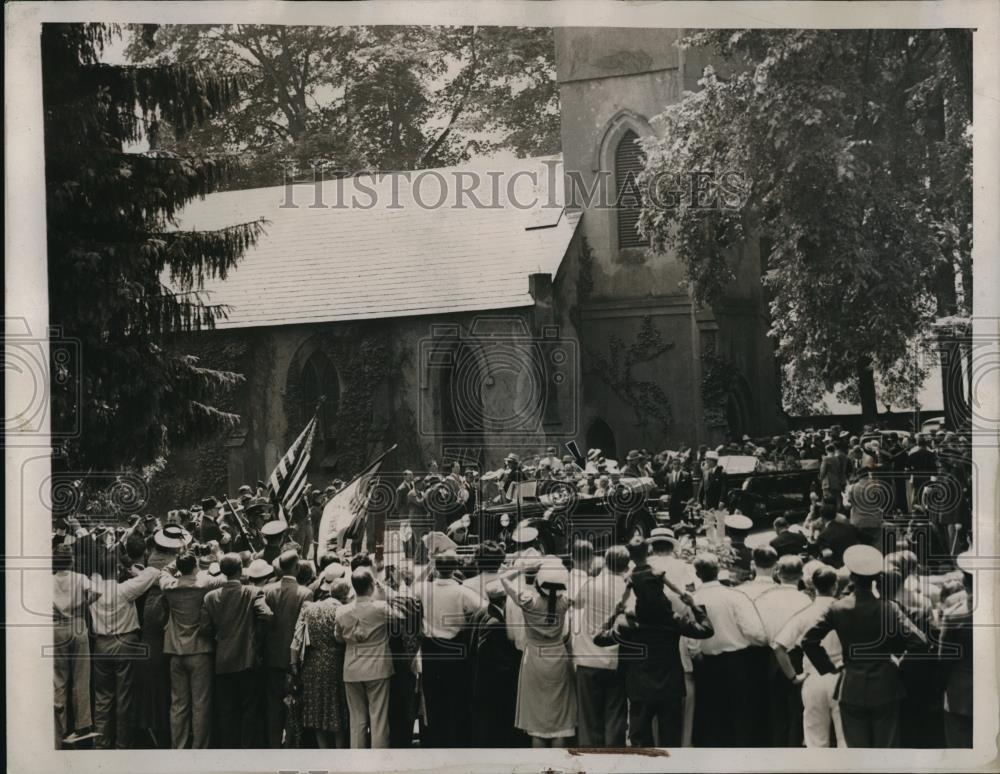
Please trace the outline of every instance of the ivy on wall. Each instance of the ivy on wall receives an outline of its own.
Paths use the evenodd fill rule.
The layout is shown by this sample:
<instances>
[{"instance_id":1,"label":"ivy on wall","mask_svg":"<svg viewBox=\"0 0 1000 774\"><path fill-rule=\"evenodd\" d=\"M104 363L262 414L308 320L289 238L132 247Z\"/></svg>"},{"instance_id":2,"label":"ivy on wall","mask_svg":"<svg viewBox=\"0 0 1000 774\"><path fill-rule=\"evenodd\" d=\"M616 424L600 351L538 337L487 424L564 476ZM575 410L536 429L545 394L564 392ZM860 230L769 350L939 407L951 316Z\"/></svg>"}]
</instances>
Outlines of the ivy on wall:
<instances>
[{"instance_id":1,"label":"ivy on wall","mask_svg":"<svg viewBox=\"0 0 1000 774\"><path fill-rule=\"evenodd\" d=\"M702 374L701 386L703 410L706 426L729 431L729 424L727 414L727 404L738 368L731 360L719 354L713 343L706 346L701 356Z\"/></svg>"},{"instance_id":2,"label":"ivy on wall","mask_svg":"<svg viewBox=\"0 0 1000 774\"><path fill-rule=\"evenodd\" d=\"M674 343L664 341L661 333L653 324L651 316L647 315L642 318L640 329L634 341L627 345L622 337L615 335L610 338L608 354L589 352L593 365L591 371L597 374L634 413L636 426L645 427L652 422L658 423L658 429L664 436L668 435L672 420L671 405L669 399L659 385L651 381L637 379L632 372L638 364L652 361L673 347Z\"/></svg>"}]
</instances>

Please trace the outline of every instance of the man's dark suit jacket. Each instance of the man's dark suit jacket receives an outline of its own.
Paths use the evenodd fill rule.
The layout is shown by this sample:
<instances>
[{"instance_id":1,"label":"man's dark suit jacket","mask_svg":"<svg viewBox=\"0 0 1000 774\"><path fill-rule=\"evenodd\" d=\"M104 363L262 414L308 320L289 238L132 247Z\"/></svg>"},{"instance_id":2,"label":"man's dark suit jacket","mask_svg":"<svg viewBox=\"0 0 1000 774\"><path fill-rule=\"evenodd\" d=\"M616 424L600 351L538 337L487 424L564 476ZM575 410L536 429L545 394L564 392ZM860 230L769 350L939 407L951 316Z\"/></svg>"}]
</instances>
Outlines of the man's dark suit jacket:
<instances>
[{"instance_id":1,"label":"man's dark suit jacket","mask_svg":"<svg viewBox=\"0 0 1000 774\"><path fill-rule=\"evenodd\" d=\"M228 580L220 587L206 594L202 609L202 629L216 640L216 655L215 670L217 674L235 673L256 668L258 664L256 621L269 621L273 614L266 603L261 589L251 585L244 585L238 580Z\"/></svg>"},{"instance_id":2,"label":"man's dark suit jacket","mask_svg":"<svg viewBox=\"0 0 1000 774\"><path fill-rule=\"evenodd\" d=\"M719 503L723 501L728 489L727 476L723 468L716 466L712 471L707 479L702 478L701 487L699 493L699 501L704 508L714 509L718 507Z\"/></svg>"},{"instance_id":3,"label":"man's dark suit jacket","mask_svg":"<svg viewBox=\"0 0 1000 774\"><path fill-rule=\"evenodd\" d=\"M770 541L770 545L777 552L778 556L789 555L797 555L802 553L807 550L808 542L803 534L789 530L785 530Z\"/></svg>"},{"instance_id":4,"label":"man's dark suit jacket","mask_svg":"<svg viewBox=\"0 0 1000 774\"><path fill-rule=\"evenodd\" d=\"M306 587L299 585L294 577L285 576L279 580L264 587L264 600L274 615L264 633L265 666L273 668L288 670L290 664L290 648L299 614L304 603L313 599L313 592Z\"/></svg>"}]
</instances>

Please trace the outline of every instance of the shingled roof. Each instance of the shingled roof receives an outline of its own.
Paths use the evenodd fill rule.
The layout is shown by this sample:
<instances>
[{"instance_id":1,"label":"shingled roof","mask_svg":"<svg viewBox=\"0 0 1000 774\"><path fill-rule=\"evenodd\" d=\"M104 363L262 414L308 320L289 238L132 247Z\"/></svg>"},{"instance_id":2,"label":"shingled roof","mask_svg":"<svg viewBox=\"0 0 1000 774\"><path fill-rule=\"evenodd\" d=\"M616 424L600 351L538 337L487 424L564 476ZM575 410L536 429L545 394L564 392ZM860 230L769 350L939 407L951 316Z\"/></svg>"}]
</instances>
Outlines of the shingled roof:
<instances>
[{"instance_id":1,"label":"shingled roof","mask_svg":"<svg viewBox=\"0 0 1000 774\"><path fill-rule=\"evenodd\" d=\"M221 192L190 203L178 218L179 229L216 229L262 217L268 220L265 233L225 280L206 281L203 295L205 302L230 306L228 319L218 320L217 328L236 328L382 318L513 308L532 305L528 276L533 273L556 274L579 221L580 212L562 210L562 168L558 156L424 171L376 179L371 177L322 182L322 208L312 208L317 187L313 183L294 185L293 207L283 207L289 192L283 187ZM470 195L463 196L464 208L455 207L459 179L487 208L474 207ZM445 205L434 208L419 205L417 200L431 205L439 199L442 179L450 192ZM513 206L507 192L511 180L513 200L523 205L537 199L537 207ZM354 193L358 207L334 208L339 204L349 204ZM473 174L480 176L478 185L472 187Z\"/></svg>"}]
</instances>

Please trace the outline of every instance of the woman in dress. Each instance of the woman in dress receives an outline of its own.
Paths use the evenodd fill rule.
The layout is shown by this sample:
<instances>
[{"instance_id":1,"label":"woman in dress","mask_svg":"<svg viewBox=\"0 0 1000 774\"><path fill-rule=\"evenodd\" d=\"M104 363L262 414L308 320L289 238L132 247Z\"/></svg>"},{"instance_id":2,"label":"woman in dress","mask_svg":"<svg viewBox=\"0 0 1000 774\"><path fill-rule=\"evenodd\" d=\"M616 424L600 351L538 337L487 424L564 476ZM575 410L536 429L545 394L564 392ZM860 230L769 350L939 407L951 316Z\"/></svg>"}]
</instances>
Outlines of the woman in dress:
<instances>
[{"instance_id":1,"label":"woman in dress","mask_svg":"<svg viewBox=\"0 0 1000 774\"><path fill-rule=\"evenodd\" d=\"M330 564L324 572L321 589L330 595L320 601L305 604L300 612L291 646L291 668L301 689L302 719L303 726L314 730L318 746L322 748L338 748L345 749L349 747L349 720L343 676L345 645L334 638L335 611L349 599L352 592L343 564Z\"/></svg>"},{"instance_id":2,"label":"woman in dress","mask_svg":"<svg viewBox=\"0 0 1000 774\"><path fill-rule=\"evenodd\" d=\"M532 569L521 565L501 575L499 579L507 595L522 612L524 620L525 643L518 680L515 726L532 736L532 747L563 747L575 733L577 705L571 659L566 646L565 621L570 602L567 595L568 573L557 557L543 557L539 562L533 586L521 591L513 581L524 571Z\"/></svg>"}]
</instances>

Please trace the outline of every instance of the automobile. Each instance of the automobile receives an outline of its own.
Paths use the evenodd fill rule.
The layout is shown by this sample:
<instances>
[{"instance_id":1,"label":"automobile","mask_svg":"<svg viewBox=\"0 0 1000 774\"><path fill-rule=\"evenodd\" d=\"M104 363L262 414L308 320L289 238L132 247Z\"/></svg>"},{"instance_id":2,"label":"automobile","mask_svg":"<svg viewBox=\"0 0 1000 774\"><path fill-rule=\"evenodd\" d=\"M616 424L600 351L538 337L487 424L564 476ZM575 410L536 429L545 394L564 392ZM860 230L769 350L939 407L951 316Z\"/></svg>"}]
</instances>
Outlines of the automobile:
<instances>
[{"instance_id":1,"label":"automobile","mask_svg":"<svg viewBox=\"0 0 1000 774\"><path fill-rule=\"evenodd\" d=\"M634 536L646 537L657 524L656 513L658 500L650 496L654 488L653 481L644 479L624 480L618 491L607 496L581 495L573 485L563 483L545 487L545 493L522 496L519 502L490 503L477 510L473 520L478 534L485 540L496 540L500 530L500 515L509 514L512 524L535 527L539 532L538 542L545 553L567 555L573 539L587 539L599 551L618 543L625 543ZM505 546L511 552L512 546Z\"/></svg>"},{"instance_id":2,"label":"automobile","mask_svg":"<svg viewBox=\"0 0 1000 774\"><path fill-rule=\"evenodd\" d=\"M729 475L728 480L729 487L725 502L730 512L738 510L751 519L756 527L763 526L770 527L774 517L790 515L796 519L804 517L810 506L810 493L818 489L818 471L813 468L779 471L755 471Z\"/></svg>"}]
</instances>

